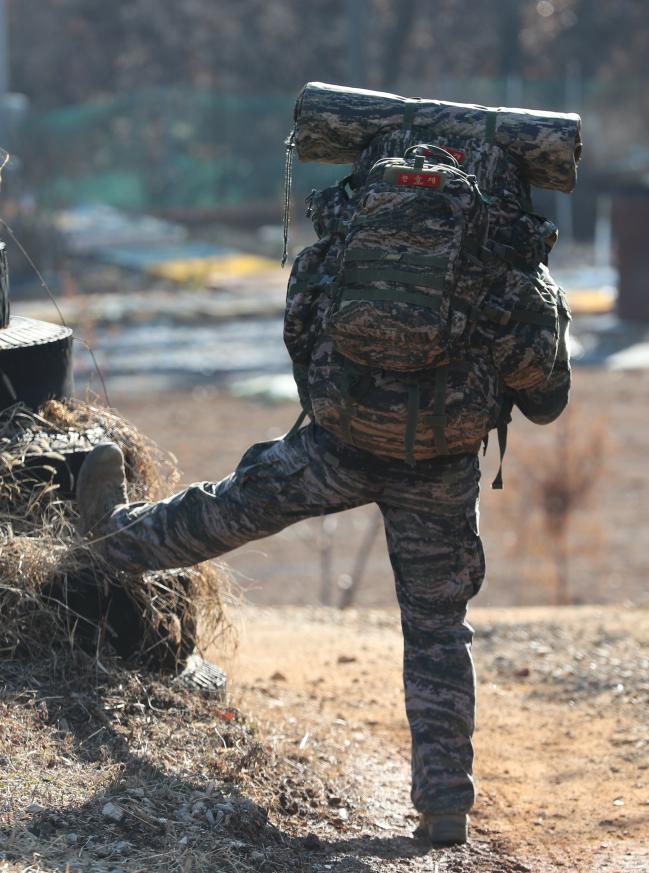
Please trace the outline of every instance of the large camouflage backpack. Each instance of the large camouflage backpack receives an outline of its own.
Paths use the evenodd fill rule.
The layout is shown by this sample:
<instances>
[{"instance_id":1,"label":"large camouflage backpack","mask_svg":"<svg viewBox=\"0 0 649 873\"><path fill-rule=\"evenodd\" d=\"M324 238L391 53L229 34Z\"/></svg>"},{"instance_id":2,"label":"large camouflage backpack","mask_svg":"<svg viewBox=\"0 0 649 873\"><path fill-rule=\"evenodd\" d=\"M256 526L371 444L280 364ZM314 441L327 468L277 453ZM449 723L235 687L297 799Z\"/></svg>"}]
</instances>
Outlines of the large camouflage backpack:
<instances>
[{"instance_id":1,"label":"large camouflage backpack","mask_svg":"<svg viewBox=\"0 0 649 873\"><path fill-rule=\"evenodd\" d=\"M488 207L489 223L488 233L477 255L481 266L462 267L470 277L467 299L475 300L478 273L483 272L482 303L467 313L471 329L475 327L488 346L505 386L513 391L537 387L548 379L556 357L559 323L571 319L564 291L554 282L546 266L548 257L558 237L558 229L554 223L533 212L529 189L518 168L498 146L470 139L463 140L446 136L438 139L438 145L452 154L469 171L477 177ZM373 167L388 156L412 149L413 131L401 130L379 136L368 145L354 165L350 181L362 189ZM454 296L455 308L466 311L466 303L460 294ZM454 313L455 324L464 329L461 319Z\"/></svg>"},{"instance_id":2,"label":"large camouflage backpack","mask_svg":"<svg viewBox=\"0 0 649 873\"><path fill-rule=\"evenodd\" d=\"M303 405L319 424L349 443L379 455L413 462L436 456L475 451L491 429L498 426L504 448L505 426L511 405L506 392L541 386L549 377L555 361L561 322L570 317L563 291L553 281L544 263L557 235L556 226L530 211L529 185L521 170L521 158L497 143L430 127L415 131L406 124L397 130L379 130L356 155L352 174L339 185L311 195L309 211L320 240L297 255L289 282L284 332ZM567 163L546 161L542 172L559 186L569 184ZM328 141L316 130L306 144L322 149Z\"/></svg>"},{"instance_id":3,"label":"large camouflage backpack","mask_svg":"<svg viewBox=\"0 0 649 873\"><path fill-rule=\"evenodd\" d=\"M284 337L291 356L302 405L318 423L347 442L379 455L415 461L451 453L476 452L487 432L497 424L501 407L501 382L491 361L469 350L465 335L468 309L480 298L483 268L471 252L478 253L487 231L487 211L476 183L451 162L437 168L441 208L436 209L416 195L430 194L430 169L423 154L412 158L405 171L420 177L424 185L395 184L397 203L391 207L385 200L377 222L363 222L368 201L386 192L381 173L399 170L401 161L381 161L366 185L350 192L346 181L309 197L309 211L321 240L303 250L295 260L288 285ZM337 324L347 294L355 302L352 315L339 335ZM397 339L381 329L380 318L386 306L388 323L396 321L400 335ZM404 205L403 196L423 215L420 221ZM394 233L395 214L404 219L401 232ZM348 263L358 264L356 274L345 267ZM451 316L451 297L457 303ZM352 318L359 318L358 332Z\"/></svg>"},{"instance_id":4,"label":"large camouflage backpack","mask_svg":"<svg viewBox=\"0 0 649 873\"><path fill-rule=\"evenodd\" d=\"M488 210L475 177L460 170L457 160L447 151L435 146L420 145L410 148L402 158L385 158L375 163L365 180L344 240L336 286L335 304L329 309L325 328L336 350L361 366L411 373L448 362L462 350L458 348L472 313L484 295L484 270L480 255L487 240Z\"/></svg>"}]
</instances>

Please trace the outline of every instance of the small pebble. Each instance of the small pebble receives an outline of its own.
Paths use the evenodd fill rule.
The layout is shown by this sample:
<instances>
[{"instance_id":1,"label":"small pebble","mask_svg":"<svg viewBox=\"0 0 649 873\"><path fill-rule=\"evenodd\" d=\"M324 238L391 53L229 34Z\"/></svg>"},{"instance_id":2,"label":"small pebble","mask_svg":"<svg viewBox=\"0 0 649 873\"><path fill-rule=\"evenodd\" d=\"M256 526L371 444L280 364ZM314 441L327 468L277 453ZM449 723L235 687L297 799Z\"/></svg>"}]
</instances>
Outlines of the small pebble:
<instances>
[{"instance_id":1,"label":"small pebble","mask_svg":"<svg viewBox=\"0 0 649 873\"><path fill-rule=\"evenodd\" d=\"M318 851L322 849L322 844L318 836L310 832L303 840L303 846L306 850L311 851Z\"/></svg>"},{"instance_id":2,"label":"small pebble","mask_svg":"<svg viewBox=\"0 0 649 873\"><path fill-rule=\"evenodd\" d=\"M47 808L38 802L34 802L27 807L27 812L34 814L46 812Z\"/></svg>"},{"instance_id":3,"label":"small pebble","mask_svg":"<svg viewBox=\"0 0 649 873\"><path fill-rule=\"evenodd\" d=\"M124 812L121 808L110 802L107 802L102 809L102 815L107 818L115 822L121 822L124 816Z\"/></svg>"}]
</instances>

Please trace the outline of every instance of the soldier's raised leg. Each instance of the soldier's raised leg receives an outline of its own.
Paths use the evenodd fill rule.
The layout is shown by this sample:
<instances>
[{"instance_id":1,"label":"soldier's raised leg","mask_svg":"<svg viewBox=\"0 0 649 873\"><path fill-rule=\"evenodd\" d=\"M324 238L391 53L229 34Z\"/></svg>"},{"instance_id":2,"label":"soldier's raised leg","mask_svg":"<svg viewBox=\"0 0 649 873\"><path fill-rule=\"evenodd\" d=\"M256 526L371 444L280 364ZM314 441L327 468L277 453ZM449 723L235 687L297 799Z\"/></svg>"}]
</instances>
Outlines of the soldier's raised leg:
<instances>
[{"instance_id":1,"label":"soldier's raised leg","mask_svg":"<svg viewBox=\"0 0 649 873\"><path fill-rule=\"evenodd\" d=\"M318 440L319 430L310 425L287 438L253 445L244 455L235 472L221 481L196 483L170 498L153 503L134 503L123 506L123 471L119 466L119 453L116 447L103 452L113 455L113 467L108 469L98 446L82 466L77 490L83 530L116 568L137 572L148 569L164 569L188 566L223 554L248 542L268 536L302 519L355 507L376 499L381 486L370 473L340 463Z\"/></svg>"}]
</instances>

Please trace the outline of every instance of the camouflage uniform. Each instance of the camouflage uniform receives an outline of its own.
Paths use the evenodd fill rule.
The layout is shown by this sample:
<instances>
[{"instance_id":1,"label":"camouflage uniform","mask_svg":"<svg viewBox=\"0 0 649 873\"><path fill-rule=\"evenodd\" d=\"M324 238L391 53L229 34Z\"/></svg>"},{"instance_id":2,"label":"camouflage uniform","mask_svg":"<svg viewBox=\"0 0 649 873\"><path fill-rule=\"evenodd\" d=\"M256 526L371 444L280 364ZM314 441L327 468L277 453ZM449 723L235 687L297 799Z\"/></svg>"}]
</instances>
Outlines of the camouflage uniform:
<instances>
[{"instance_id":1,"label":"camouflage uniform","mask_svg":"<svg viewBox=\"0 0 649 873\"><path fill-rule=\"evenodd\" d=\"M296 258L289 284L284 335L292 359L301 402L316 421L280 440L253 445L244 455L235 472L220 482L202 482L162 502L132 504L114 512L104 547L108 560L128 571L193 565L274 533L302 519L376 502L383 516L403 628L405 705L412 735L412 799L418 811L436 814L468 813L475 799L472 775L475 681L471 652L472 629L465 619L468 600L479 592L485 573L484 555L478 532L479 467L477 453L481 440L514 401L532 421L552 421L566 404L571 373L564 353L548 381L546 371L518 384L507 375L533 370L519 353L530 349L526 336L477 334L464 368L436 367L433 382L419 381L416 391L422 405L409 464L403 458L406 399L413 386L403 386L387 372L353 371L335 351L326 329L342 250L354 209L354 191L378 156L403 153L403 146L423 137L402 126L404 101L366 100L367 92L338 89L334 103L340 119L327 110L332 86L308 85L298 103L297 150L302 159L355 160L350 196L343 184L312 195L310 208L319 240ZM468 165L490 189L497 178L504 190L492 210L494 229L503 228L511 235L496 242L521 250L517 234L534 250L522 252L523 270L541 261L554 228L520 211L530 189L520 178L518 163L528 161L528 179L563 191L572 189L580 135L578 117L495 110L424 101L419 106L419 123L430 126L424 139L444 133L442 145L462 147ZM336 155L321 152L323 123L328 143L337 131L342 135ZM538 274L542 294L552 284L549 275ZM479 144L481 129L491 131L487 149ZM360 101L367 110L355 130Z\"/></svg>"},{"instance_id":2,"label":"camouflage uniform","mask_svg":"<svg viewBox=\"0 0 649 873\"><path fill-rule=\"evenodd\" d=\"M105 556L118 567L133 571L191 565L274 533L299 520L375 502L383 514L390 557L394 572L404 635L404 675L407 711L413 738L413 800L419 811L466 812L473 803L471 736L474 722L474 674L470 652L472 629L465 621L467 601L479 591L484 575L484 556L478 532L478 493L479 469L475 454L421 462L413 469L401 461L383 459L343 444L319 426L311 424L285 439L254 445L245 454L235 472L220 482L197 483L171 498L154 504L134 503L114 513Z\"/></svg>"},{"instance_id":3,"label":"camouflage uniform","mask_svg":"<svg viewBox=\"0 0 649 873\"><path fill-rule=\"evenodd\" d=\"M256 539L268 536L303 519L377 502L383 516L390 559L394 573L404 638L404 681L406 710L412 734L412 800L419 812L466 813L473 805L472 746L475 706L475 676L471 656L472 629L465 619L468 600L479 592L485 573L484 553L478 531L479 465L477 455L470 453L418 462L415 467L395 459L385 459L345 444L313 422L287 438L253 445L244 455L234 473L219 482L197 483L168 499L153 504L135 503L114 512L105 550L107 559L125 570L176 568L219 556ZM565 363L542 391L519 392L515 400L536 421L552 421L565 406L570 380L569 366Z\"/></svg>"}]
</instances>

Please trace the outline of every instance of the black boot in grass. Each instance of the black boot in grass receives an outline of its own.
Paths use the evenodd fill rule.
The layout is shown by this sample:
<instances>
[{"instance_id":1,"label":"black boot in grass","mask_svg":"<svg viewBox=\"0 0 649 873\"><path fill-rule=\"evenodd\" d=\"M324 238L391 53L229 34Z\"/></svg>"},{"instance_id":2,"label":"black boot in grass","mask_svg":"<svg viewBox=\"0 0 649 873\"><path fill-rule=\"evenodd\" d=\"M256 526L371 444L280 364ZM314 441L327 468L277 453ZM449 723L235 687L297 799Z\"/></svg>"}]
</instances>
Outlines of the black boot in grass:
<instances>
[{"instance_id":1,"label":"black boot in grass","mask_svg":"<svg viewBox=\"0 0 649 873\"><path fill-rule=\"evenodd\" d=\"M79 532L84 536L100 534L102 525L106 522L116 507L128 503L127 487L123 453L115 443L104 443L93 448L86 457L79 472L76 488L76 496L79 515Z\"/></svg>"}]
</instances>

